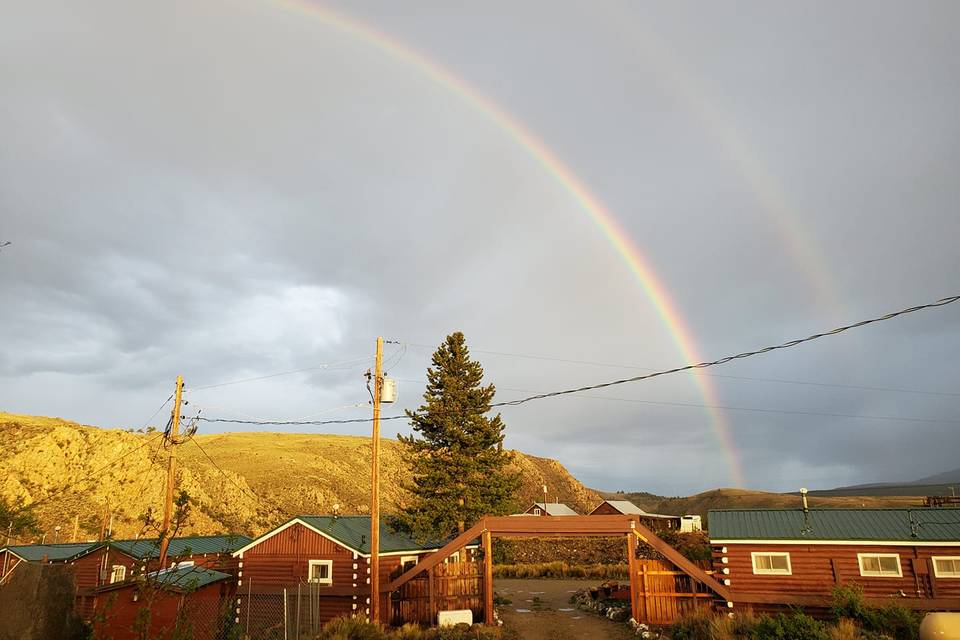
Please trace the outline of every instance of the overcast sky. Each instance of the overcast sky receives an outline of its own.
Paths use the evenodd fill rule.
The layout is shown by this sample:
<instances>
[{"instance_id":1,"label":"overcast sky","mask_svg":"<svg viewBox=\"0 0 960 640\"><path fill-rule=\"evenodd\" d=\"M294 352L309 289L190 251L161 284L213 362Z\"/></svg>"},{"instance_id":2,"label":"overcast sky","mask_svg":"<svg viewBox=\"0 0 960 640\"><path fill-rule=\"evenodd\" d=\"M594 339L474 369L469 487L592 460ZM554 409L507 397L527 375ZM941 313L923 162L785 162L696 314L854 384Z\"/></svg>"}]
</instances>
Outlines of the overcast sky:
<instances>
[{"instance_id":1,"label":"overcast sky","mask_svg":"<svg viewBox=\"0 0 960 640\"><path fill-rule=\"evenodd\" d=\"M179 372L190 388L332 363L326 368L190 393L191 406L211 417L278 419L366 418L364 379L378 334L408 346L387 345L389 373L400 380L400 401L387 415L418 405L431 350L451 331L462 330L502 400L686 364L687 360L645 289L578 199L482 105L488 101L536 138L606 207L647 261L688 327L700 356L711 359L959 293L960 109L960 4L953 2L692 3L584 2L360 2L323 5L271 0L0 2L0 240L13 243L0 251L0 410L61 417L106 427L140 427L168 395ZM725 423L747 487L773 490L916 478L960 466L960 306L949 306L707 371L708 394L687 374L504 409L508 446L559 460L589 486L680 495L739 482L714 419ZM466 94L439 80L404 47L458 78ZM369 434L369 423L298 428L307 432ZM383 425L388 435L408 427L396 420ZM204 432L239 428L204 423Z\"/></svg>"}]
</instances>

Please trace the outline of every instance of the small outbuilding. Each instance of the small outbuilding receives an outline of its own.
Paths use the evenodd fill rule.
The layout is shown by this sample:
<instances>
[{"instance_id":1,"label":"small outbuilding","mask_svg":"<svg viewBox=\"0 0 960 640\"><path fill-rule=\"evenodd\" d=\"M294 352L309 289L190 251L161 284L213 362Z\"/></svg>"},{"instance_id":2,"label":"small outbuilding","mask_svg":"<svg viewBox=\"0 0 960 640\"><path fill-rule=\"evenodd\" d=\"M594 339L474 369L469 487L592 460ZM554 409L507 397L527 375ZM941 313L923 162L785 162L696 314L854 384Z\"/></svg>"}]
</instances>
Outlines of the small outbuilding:
<instances>
[{"instance_id":1,"label":"small outbuilding","mask_svg":"<svg viewBox=\"0 0 960 640\"><path fill-rule=\"evenodd\" d=\"M906 606L919 609L960 609L960 509L917 508L913 509L765 509L715 510L709 511L710 535L715 569L739 601L733 604L826 605L837 585L859 585L869 599L893 599Z\"/></svg>"},{"instance_id":2,"label":"small outbuilding","mask_svg":"<svg viewBox=\"0 0 960 640\"><path fill-rule=\"evenodd\" d=\"M147 574L134 579L105 585L96 589L94 625L95 636L115 640L134 640L143 637L168 639L188 636L194 640L212 640L221 636L225 626L234 626L230 616L235 588L234 577L226 573L196 565L179 565L172 568Z\"/></svg>"}]
</instances>

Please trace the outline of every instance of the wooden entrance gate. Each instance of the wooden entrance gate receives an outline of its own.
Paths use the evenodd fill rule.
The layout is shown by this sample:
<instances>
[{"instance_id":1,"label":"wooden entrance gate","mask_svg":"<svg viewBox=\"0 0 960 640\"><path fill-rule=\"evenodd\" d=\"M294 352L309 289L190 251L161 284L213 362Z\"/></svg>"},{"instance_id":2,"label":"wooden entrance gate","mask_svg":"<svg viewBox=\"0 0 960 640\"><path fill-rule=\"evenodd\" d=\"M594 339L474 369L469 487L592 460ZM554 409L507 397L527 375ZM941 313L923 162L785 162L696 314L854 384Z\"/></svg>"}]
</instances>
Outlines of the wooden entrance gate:
<instances>
[{"instance_id":1,"label":"wooden entrance gate","mask_svg":"<svg viewBox=\"0 0 960 640\"><path fill-rule=\"evenodd\" d=\"M632 515L605 515L595 516L485 517L437 551L381 588L381 592L394 593L420 575L443 563L445 559L480 538L484 553L482 589L484 619L487 624L493 624L492 538L497 537L580 537L625 535L630 571L632 615L636 620L641 620L639 590L643 580L643 571L636 557L638 540L647 543L674 565L678 571L692 579L689 593L677 589L675 583L672 590L655 592L661 597L669 597L696 602L701 596L694 594L693 589L717 595L702 596L706 598L718 597L725 601L730 601L730 590L699 566L687 559L640 522L639 517ZM653 576L648 575L644 603L654 596L649 581ZM668 578L674 579L678 575L672 574Z\"/></svg>"},{"instance_id":2,"label":"wooden entrance gate","mask_svg":"<svg viewBox=\"0 0 960 640\"><path fill-rule=\"evenodd\" d=\"M712 590L669 562L643 559L636 561L635 573L631 578L635 588L630 591L635 601L631 603L638 622L662 625L674 623L684 612L700 606L710 606L716 597ZM708 575L713 573L708 570L710 562L697 563Z\"/></svg>"}]
</instances>

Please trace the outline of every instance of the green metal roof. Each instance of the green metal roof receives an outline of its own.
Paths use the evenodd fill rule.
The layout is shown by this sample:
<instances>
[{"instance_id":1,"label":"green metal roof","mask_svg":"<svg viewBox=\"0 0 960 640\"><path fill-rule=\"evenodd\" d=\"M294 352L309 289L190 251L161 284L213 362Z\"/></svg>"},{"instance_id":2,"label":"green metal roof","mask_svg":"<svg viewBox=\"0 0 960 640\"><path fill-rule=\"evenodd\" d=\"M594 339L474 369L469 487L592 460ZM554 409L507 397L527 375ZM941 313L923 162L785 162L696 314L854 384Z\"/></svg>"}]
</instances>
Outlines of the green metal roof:
<instances>
[{"instance_id":1,"label":"green metal roof","mask_svg":"<svg viewBox=\"0 0 960 640\"><path fill-rule=\"evenodd\" d=\"M799 509L766 509L710 510L708 515L710 540L817 540L923 542L960 542L960 509L917 508L913 509L810 509L808 515Z\"/></svg>"},{"instance_id":2,"label":"green metal roof","mask_svg":"<svg viewBox=\"0 0 960 640\"><path fill-rule=\"evenodd\" d=\"M233 576L222 572L202 567L188 566L178 566L173 568L148 574L148 578L165 587L185 591L194 591L210 584L224 580L232 580Z\"/></svg>"},{"instance_id":3,"label":"green metal roof","mask_svg":"<svg viewBox=\"0 0 960 640\"><path fill-rule=\"evenodd\" d=\"M296 518L340 542L353 550L363 554L370 554L370 545L369 541L371 522L370 516L315 516L301 515ZM430 549L436 549L442 546L442 542L428 542L421 544L409 537L391 531L385 523L381 522L380 527L380 553L388 553L402 551L418 551Z\"/></svg>"},{"instance_id":4,"label":"green metal roof","mask_svg":"<svg viewBox=\"0 0 960 640\"><path fill-rule=\"evenodd\" d=\"M181 557L191 555L214 554L224 554L231 553L251 542L249 537L241 535L218 535L216 536L189 536L172 538L167 554L171 557ZM159 558L159 542L155 539L143 539L141 540L119 540L110 542L111 546L135 558Z\"/></svg>"},{"instance_id":5,"label":"green metal roof","mask_svg":"<svg viewBox=\"0 0 960 640\"><path fill-rule=\"evenodd\" d=\"M53 562L69 560L97 547L102 546L101 542L74 543L31 545L11 545L6 549L27 561L34 562L42 561L44 557Z\"/></svg>"}]
</instances>

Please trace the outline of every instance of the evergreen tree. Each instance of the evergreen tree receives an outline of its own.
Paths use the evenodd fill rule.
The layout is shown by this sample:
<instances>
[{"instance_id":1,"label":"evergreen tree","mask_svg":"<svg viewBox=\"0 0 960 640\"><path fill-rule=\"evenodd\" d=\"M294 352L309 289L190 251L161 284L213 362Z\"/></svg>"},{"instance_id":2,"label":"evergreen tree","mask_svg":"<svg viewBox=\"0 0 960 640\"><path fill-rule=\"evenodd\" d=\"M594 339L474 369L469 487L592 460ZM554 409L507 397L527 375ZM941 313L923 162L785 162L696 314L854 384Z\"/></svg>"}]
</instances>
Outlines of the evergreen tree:
<instances>
[{"instance_id":1,"label":"evergreen tree","mask_svg":"<svg viewBox=\"0 0 960 640\"><path fill-rule=\"evenodd\" d=\"M410 455L413 484L409 487L412 499L395 521L397 528L412 533L421 539L442 538L464 530L483 516L510 513L520 483L520 475L507 469L512 456L503 449L504 425L499 415L487 417L495 392L495 385L482 386L483 370L479 363L471 360L463 334L457 332L448 336L432 357L432 365L427 371L428 384L424 396L424 403L416 412L406 411L415 433L409 437L397 436Z\"/></svg>"}]
</instances>

